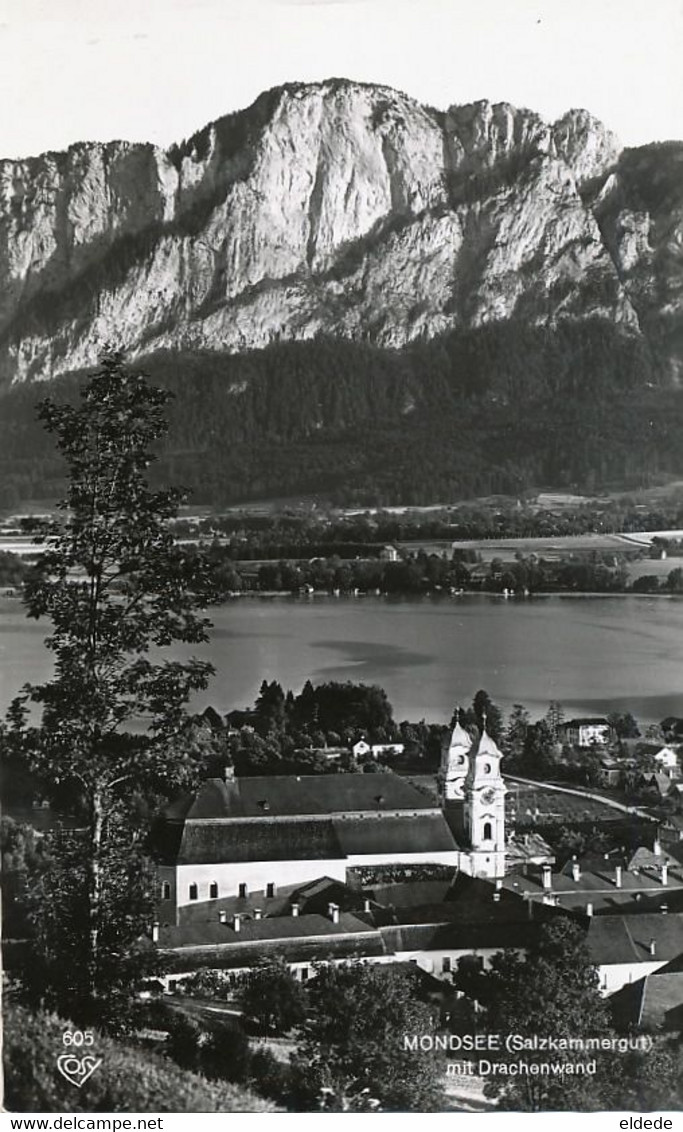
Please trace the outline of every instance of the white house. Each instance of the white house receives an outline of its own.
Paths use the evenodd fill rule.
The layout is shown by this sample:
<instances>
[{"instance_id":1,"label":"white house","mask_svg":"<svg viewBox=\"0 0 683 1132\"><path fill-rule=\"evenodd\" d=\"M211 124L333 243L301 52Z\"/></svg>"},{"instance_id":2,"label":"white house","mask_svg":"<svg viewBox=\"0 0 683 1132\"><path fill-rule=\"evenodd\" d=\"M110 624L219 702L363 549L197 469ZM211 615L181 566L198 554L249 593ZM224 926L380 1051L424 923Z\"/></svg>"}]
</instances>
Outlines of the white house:
<instances>
[{"instance_id":1,"label":"white house","mask_svg":"<svg viewBox=\"0 0 683 1132\"><path fill-rule=\"evenodd\" d=\"M669 778L678 778L680 769L678 753L668 746L666 746L654 755L654 759L662 773L666 774Z\"/></svg>"},{"instance_id":2,"label":"white house","mask_svg":"<svg viewBox=\"0 0 683 1132\"><path fill-rule=\"evenodd\" d=\"M570 720L563 724L560 730L565 742L573 746L588 747L595 745L606 745L611 739L611 728L607 720L602 717L586 717Z\"/></svg>"}]
</instances>

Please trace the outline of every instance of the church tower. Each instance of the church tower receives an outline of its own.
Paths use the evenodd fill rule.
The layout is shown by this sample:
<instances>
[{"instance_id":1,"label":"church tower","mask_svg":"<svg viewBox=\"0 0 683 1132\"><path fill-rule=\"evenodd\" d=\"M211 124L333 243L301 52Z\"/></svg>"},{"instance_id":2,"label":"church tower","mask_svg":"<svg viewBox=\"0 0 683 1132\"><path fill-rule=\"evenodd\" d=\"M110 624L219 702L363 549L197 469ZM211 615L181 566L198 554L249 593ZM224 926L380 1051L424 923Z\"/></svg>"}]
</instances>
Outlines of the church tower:
<instances>
[{"instance_id":1,"label":"church tower","mask_svg":"<svg viewBox=\"0 0 683 1132\"><path fill-rule=\"evenodd\" d=\"M486 730L486 720L484 716L482 732L473 755L471 753L464 791L464 822L466 839L468 844L472 875L493 878L503 877L505 872L505 799L506 789L500 770L501 752Z\"/></svg>"},{"instance_id":2,"label":"church tower","mask_svg":"<svg viewBox=\"0 0 683 1132\"><path fill-rule=\"evenodd\" d=\"M455 724L448 743L443 746L438 782L439 799L448 823L457 840L461 840L465 835L464 805L465 801L465 787L470 764L470 753L472 745L472 738L459 722L460 708L455 711Z\"/></svg>"}]
</instances>

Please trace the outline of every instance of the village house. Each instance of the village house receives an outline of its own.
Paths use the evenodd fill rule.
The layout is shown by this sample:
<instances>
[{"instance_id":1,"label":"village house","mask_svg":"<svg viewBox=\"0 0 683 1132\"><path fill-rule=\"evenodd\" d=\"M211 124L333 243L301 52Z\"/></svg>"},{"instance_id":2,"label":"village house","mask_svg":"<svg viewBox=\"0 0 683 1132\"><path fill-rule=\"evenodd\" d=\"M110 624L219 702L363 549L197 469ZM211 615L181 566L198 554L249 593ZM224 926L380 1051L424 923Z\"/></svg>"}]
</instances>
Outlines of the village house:
<instances>
[{"instance_id":1,"label":"village house","mask_svg":"<svg viewBox=\"0 0 683 1132\"><path fill-rule=\"evenodd\" d=\"M658 764L658 770L672 779L676 779L680 777L680 757L677 751L668 746L662 748L653 756L654 762Z\"/></svg>"},{"instance_id":2,"label":"village house","mask_svg":"<svg viewBox=\"0 0 683 1132\"><path fill-rule=\"evenodd\" d=\"M596 745L606 745L612 738L611 726L604 717L584 717L570 720L561 725L558 731L561 739L570 746L589 747Z\"/></svg>"},{"instance_id":3,"label":"village house","mask_svg":"<svg viewBox=\"0 0 683 1132\"><path fill-rule=\"evenodd\" d=\"M403 754L404 750L404 745L399 743L369 744L366 740L362 739L353 744L352 751L355 758L362 758L368 756L379 759L386 756L399 755Z\"/></svg>"}]
</instances>

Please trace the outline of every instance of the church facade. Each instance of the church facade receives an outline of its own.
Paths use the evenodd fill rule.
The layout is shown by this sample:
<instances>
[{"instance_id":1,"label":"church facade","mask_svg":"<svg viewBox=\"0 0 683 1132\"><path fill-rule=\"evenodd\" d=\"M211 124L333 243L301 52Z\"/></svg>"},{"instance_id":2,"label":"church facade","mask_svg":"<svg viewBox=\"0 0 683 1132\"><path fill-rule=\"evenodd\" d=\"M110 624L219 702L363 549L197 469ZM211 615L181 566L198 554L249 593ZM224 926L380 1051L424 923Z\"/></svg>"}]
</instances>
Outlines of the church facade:
<instances>
[{"instance_id":1,"label":"church facade","mask_svg":"<svg viewBox=\"0 0 683 1132\"><path fill-rule=\"evenodd\" d=\"M502 878L505 873L506 832L505 813L506 787L500 770L501 752L486 730L485 721L480 735L476 740L463 728L456 713L455 723L448 745L444 746L438 781L440 803L446 820L458 843L460 851L459 868L473 876L489 878Z\"/></svg>"},{"instance_id":2,"label":"church facade","mask_svg":"<svg viewBox=\"0 0 683 1132\"><path fill-rule=\"evenodd\" d=\"M323 876L346 883L349 870L380 865L408 869L423 865L446 865L477 877L500 878L505 872L505 787L500 772L500 752L485 730L475 742L457 722L441 764L438 805L404 779L392 773L209 779L196 791L165 808L153 834L160 899L158 913L161 923L178 924L184 908L197 903L235 898L249 899L259 892L265 904L285 888L305 884Z\"/></svg>"}]
</instances>

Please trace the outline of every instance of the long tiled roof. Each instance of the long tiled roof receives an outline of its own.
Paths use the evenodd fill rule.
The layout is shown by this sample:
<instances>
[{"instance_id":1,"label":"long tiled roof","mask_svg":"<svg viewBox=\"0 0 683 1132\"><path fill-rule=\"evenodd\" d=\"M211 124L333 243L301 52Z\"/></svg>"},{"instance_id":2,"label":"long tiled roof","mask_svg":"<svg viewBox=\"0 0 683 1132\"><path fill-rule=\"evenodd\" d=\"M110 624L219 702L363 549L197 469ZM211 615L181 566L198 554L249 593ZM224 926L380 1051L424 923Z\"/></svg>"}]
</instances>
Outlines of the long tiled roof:
<instances>
[{"instance_id":1,"label":"long tiled roof","mask_svg":"<svg viewBox=\"0 0 683 1132\"><path fill-rule=\"evenodd\" d=\"M156 827L154 841L157 856L161 861L180 865L200 863L246 863L258 861L317 860L340 860L350 857L382 853L411 855L425 853L457 852L457 846L442 814L418 812L400 814L369 814L363 818L295 818L284 821L212 820L161 821Z\"/></svg>"},{"instance_id":2,"label":"long tiled roof","mask_svg":"<svg viewBox=\"0 0 683 1132\"><path fill-rule=\"evenodd\" d=\"M420 811L434 808L434 804L406 780L391 773L292 776L270 776L243 778L226 781L216 778L205 781L197 792L177 800L164 810L164 815L171 820L280 816L330 815L348 812L386 812L394 810Z\"/></svg>"},{"instance_id":3,"label":"long tiled roof","mask_svg":"<svg viewBox=\"0 0 683 1132\"><path fill-rule=\"evenodd\" d=\"M598 965L609 965L625 963L659 961L666 962L676 958L683 953L683 914L666 915L658 914L645 914L637 916L612 916L594 917L590 924L587 939L591 960ZM655 942L655 956L650 953L650 940Z\"/></svg>"}]
</instances>

